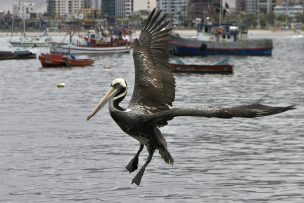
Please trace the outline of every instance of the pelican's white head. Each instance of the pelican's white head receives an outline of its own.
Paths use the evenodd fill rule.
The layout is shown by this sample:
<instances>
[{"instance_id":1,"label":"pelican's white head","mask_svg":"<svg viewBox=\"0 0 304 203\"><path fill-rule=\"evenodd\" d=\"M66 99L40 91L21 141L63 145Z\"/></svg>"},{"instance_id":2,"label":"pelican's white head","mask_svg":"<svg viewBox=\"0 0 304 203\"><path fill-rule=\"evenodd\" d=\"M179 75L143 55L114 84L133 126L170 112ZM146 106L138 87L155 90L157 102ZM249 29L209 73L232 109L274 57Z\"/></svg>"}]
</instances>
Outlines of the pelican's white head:
<instances>
[{"instance_id":1,"label":"pelican's white head","mask_svg":"<svg viewBox=\"0 0 304 203\"><path fill-rule=\"evenodd\" d=\"M118 79L113 80L110 88L106 94L100 101L92 112L87 118L87 120L88 120L96 114L107 102L109 100L112 98L115 100L115 99L122 98L122 99L126 96L127 92L127 84L125 80L121 78L116 78Z\"/></svg>"},{"instance_id":2,"label":"pelican's white head","mask_svg":"<svg viewBox=\"0 0 304 203\"><path fill-rule=\"evenodd\" d=\"M114 86L116 85L120 85L122 87L127 88L127 84L125 80L121 78L117 78L113 80L111 85Z\"/></svg>"}]
</instances>

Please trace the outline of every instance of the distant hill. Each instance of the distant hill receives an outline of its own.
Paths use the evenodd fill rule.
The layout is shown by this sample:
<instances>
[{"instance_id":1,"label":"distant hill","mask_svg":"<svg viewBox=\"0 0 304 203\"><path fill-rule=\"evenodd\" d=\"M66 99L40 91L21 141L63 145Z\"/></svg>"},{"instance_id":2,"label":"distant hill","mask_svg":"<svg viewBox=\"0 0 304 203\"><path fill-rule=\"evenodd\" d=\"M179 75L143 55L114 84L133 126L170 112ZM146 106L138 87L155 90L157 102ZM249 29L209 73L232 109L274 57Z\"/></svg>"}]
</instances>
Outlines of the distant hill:
<instances>
[{"instance_id":1,"label":"distant hill","mask_svg":"<svg viewBox=\"0 0 304 203\"><path fill-rule=\"evenodd\" d=\"M24 2L34 2L35 4L35 9L39 12L45 12L46 10L47 4L47 0L24 0ZM12 11L13 9L13 4L14 2L18 2L20 0L14 0L10 1L6 0L0 0L1 8L0 7L0 12L2 11L6 11L8 10Z\"/></svg>"}]
</instances>

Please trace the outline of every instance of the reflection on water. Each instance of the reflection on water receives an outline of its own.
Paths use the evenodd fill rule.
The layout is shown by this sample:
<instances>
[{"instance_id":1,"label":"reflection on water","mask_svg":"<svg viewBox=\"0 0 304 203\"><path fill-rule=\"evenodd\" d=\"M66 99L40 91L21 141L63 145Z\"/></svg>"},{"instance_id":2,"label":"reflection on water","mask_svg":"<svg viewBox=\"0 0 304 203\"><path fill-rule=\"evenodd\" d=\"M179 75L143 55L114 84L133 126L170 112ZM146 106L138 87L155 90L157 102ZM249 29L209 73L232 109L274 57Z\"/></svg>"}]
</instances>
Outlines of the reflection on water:
<instances>
[{"instance_id":1,"label":"reflection on water","mask_svg":"<svg viewBox=\"0 0 304 203\"><path fill-rule=\"evenodd\" d=\"M123 104L127 105L133 89L134 72L132 54L93 57L96 61L95 65L87 68L55 69L42 69L38 60L15 61L2 61L0 67L0 99L0 202L65 202L69 201L92 202L106 201L111 202L139 202L144 200L150 202L284 202L302 202L304 185L304 145L303 114L304 60L303 56L304 40L295 38L274 39L274 48L273 57L230 57L235 66L235 74L227 76L213 75L176 74L176 106L230 106L261 101L266 104L275 105L297 104L297 110L269 117L254 119L235 119L227 120L200 118L177 118L161 129L166 137L169 149L175 160L175 166L167 166L157 153L147 169L140 187L130 184L134 174L129 174L124 168L138 148L138 143L122 132L110 117L105 107L92 121L86 123L86 116L105 92L114 78L124 77L130 86L129 93ZM199 63L211 63L219 59L218 57L196 58L184 58L185 61ZM144 163L147 153L143 152L140 158L140 165ZM60 89L55 86L61 81L67 85ZM8 39L2 38L3 44Z\"/></svg>"}]
</instances>

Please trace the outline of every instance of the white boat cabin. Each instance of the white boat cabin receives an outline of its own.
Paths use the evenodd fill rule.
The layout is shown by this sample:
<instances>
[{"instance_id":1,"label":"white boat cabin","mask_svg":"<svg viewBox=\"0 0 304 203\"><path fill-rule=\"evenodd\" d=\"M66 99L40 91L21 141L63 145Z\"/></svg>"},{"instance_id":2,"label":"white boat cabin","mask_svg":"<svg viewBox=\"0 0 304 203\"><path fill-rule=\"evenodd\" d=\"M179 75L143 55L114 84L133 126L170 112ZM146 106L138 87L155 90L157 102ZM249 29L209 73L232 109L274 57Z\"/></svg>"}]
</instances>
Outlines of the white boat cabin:
<instances>
[{"instance_id":1,"label":"white boat cabin","mask_svg":"<svg viewBox=\"0 0 304 203\"><path fill-rule=\"evenodd\" d=\"M226 24L219 25L209 24L202 24L197 27L197 38L198 40L207 41L227 42L234 42L239 40L243 40L247 39L247 32L245 31L240 32L238 27L234 25Z\"/></svg>"}]
</instances>

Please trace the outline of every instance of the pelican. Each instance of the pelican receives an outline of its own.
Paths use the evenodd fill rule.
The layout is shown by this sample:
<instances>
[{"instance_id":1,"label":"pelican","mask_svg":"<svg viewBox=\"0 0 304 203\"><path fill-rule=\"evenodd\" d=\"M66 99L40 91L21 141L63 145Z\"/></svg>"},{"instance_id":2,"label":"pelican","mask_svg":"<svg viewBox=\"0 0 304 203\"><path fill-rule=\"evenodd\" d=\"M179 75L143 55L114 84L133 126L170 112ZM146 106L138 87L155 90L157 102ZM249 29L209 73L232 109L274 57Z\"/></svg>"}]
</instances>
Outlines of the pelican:
<instances>
[{"instance_id":1,"label":"pelican","mask_svg":"<svg viewBox=\"0 0 304 203\"><path fill-rule=\"evenodd\" d=\"M260 104L243 105L230 108L201 108L197 107L189 108L177 108L172 106L175 96L175 80L173 74L170 69L169 59L168 44L170 28L166 28L170 22L166 20L166 15L162 15L161 12L154 9L149 16L142 28L139 38L134 41L133 55L135 68L135 81L133 94L131 99L127 108L123 108L119 104L127 96L127 83L124 79L120 78L113 80L108 91L88 117L87 120L91 118L103 107L109 102L109 111L112 118L124 132L139 141L139 148L133 159L127 164L126 169L131 173L135 171L138 167L138 158L145 145L148 152L148 156L146 161L133 179L132 184L140 185L142 177L148 164L152 159L155 150L158 150L164 161L169 164L173 164L174 160L169 152L166 141L159 128L166 125L168 121L179 116L196 116L209 118L213 117L226 119L236 117L251 118L271 115L294 109L294 106L280 107L273 107Z\"/></svg>"}]
</instances>

